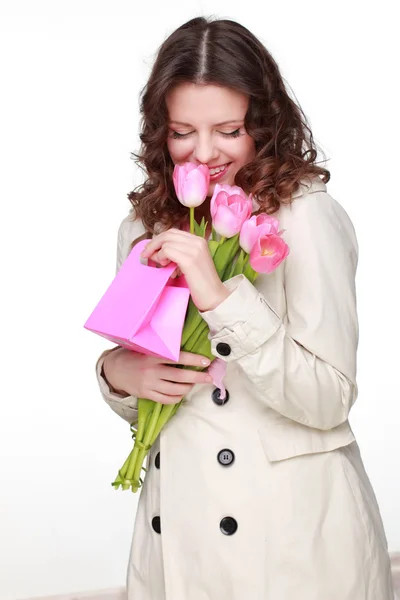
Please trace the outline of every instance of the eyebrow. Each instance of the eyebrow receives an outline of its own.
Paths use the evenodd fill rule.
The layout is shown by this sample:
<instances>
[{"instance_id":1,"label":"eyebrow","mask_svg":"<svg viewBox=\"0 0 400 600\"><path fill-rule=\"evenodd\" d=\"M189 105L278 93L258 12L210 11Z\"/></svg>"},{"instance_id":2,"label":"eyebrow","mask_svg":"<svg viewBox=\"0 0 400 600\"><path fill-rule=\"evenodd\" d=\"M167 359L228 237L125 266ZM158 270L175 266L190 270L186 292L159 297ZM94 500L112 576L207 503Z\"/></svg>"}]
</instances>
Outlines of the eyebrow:
<instances>
[{"instance_id":1,"label":"eyebrow","mask_svg":"<svg viewBox=\"0 0 400 600\"><path fill-rule=\"evenodd\" d=\"M244 122L244 119L235 119L231 120L225 121L224 122L216 124L216 126L222 126L228 124L239 123ZM176 124L185 126L190 127L192 127L192 125L187 123L175 121L171 120L173 121L170 121L170 124Z\"/></svg>"}]
</instances>

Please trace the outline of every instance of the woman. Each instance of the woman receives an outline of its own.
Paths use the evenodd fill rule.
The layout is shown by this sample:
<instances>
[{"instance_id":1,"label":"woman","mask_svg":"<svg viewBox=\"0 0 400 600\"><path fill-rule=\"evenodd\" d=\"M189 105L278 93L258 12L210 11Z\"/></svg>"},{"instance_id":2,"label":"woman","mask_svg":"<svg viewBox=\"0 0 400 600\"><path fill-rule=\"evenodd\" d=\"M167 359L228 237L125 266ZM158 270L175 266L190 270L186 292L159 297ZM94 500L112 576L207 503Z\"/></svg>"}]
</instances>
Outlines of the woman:
<instances>
[{"instance_id":1,"label":"woman","mask_svg":"<svg viewBox=\"0 0 400 600\"><path fill-rule=\"evenodd\" d=\"M128 572L128 599L133 600L391 600L393 596L387 545L379 509L347 417L357 396L356 351L358 340L355 282L358 248L353 226L344 209L327 193L328 171L315 163L317 155L312 134L299 107L289 98L277 65L261 43L246 29L233 21L196 18L176 30L161 47L142 99L142 154L138 158L148 177L143 185L129 196L134 210L121 224L118 239L118 269L139 237L151 237L144 254L163 265L172 259L185 275L197 308L209 325L213 354L227 362L226 386L229 394L224 402L206 373L179 369L162 360L144 356L118 347L103 353L97 364L100 389L111 408L130 423L136 418L136 397L145 397L168 404L187 398L163 431L149 454L148 469L140 496ZM217 182L240 186L255 198L255 210L272 213L278 218L291 254L271 275L260 275L254 287L241 274L222 285L216 273L205 243L184 230L187 211L177 201L172 182L173 166L188 161L209 166L211 178L209 197L196 216L209 216L209 199ZM198 366L204 357L182 352L180 364Z\"/></svg>"}]
</instances>

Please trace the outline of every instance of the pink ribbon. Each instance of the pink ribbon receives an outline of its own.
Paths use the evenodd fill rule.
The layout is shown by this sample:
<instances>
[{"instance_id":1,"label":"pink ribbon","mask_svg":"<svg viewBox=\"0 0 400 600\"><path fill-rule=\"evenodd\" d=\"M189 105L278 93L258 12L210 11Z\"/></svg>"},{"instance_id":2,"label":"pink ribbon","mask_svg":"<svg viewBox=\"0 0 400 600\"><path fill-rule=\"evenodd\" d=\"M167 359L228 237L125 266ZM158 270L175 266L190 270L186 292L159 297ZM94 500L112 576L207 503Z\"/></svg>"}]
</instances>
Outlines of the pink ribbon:
<instances>
[{"instance_id":1,"label":"pink ribbon","mask_svg":"<svg viewBox=\"0 0 400 600\"><path fill-rule=\"evenodd\" d=\"M207 371L212 378L213 382L216 387L220 389L220 399L224 400L226 396L226 390L223 381L223 379L226 373L226 362L218 358L215 358L209 367Z\"/></svg>"}]
</instances>

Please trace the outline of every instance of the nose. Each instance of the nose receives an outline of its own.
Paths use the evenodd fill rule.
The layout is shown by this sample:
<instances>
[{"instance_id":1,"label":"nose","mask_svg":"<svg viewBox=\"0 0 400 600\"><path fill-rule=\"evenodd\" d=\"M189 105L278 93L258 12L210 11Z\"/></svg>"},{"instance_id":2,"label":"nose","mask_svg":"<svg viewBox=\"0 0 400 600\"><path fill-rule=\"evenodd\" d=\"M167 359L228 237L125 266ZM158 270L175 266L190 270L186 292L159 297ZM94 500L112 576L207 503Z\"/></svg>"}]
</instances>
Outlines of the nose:
<instances>
[{"instance_id":1,"label":"nose","mask_svg":"<svg viewBox=\"0 0 400 600\"><path fill-rule=\"evenodd\" d=\"M215 143L211 135L198 135L195 146L193 154L195 159L200 163L207 164L214 160L218 157L218 150L215 146Z\"/></svg>"}]
</instances>

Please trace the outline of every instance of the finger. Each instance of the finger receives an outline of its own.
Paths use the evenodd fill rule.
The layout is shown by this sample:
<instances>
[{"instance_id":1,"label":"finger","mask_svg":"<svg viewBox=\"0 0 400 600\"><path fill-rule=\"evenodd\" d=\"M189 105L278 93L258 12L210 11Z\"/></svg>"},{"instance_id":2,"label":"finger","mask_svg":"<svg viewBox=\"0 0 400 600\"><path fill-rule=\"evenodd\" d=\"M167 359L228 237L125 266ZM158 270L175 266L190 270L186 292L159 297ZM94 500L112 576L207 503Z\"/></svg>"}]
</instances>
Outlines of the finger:
<instances>
[{"instance_id":1,"label":"finger","mask_svg":"<svg viewBox=\"0 0 400 600\"><path fill-rule=\"evenodd\" d=\"M182 275L181 271L178 266L170 277L173 278L174 278L178 277Z\"/></svg>"},{"instance_id":2,"label":"finger","mask_svg":"<svg viewBox=\"0 0 400 600\"><path fill-rule=\"evenodd\" d=\"M196 255L190 247L186 244L181 244L166 242L160 250L156 254L158 262L164 266L168 263L173 262L180 268L183 273L187 272L190 267L195 261Z\"/></svg>"},{"instance_id":3,"label":"finger","mask_svg":"<svg viewBox=\"0 0 400 600\"><path fill-rule=\"evenodd\" d=\"M152 400L159 403L166 404L175 404L179 403L182 399L183 396L179 395L175 396L171 395L166 395L156 391L151 392L147 394L148 399Z\"/></svg>"},{"instance_id":4,"label":"finger","mask_svg":"<svg viewBox=\"0 0 400 600\"><path fill-rule=\"evenodd\" d=\"M182 262L188 262L189 257L192 257L192 261L198 254L197 246L196 248L193 244L188 244L186 240L184 241L177 239L165 240L160 248L154 251L150 258L163 266L165 266L171 262L181 263Z\"/></svg>"},{"instance_id":5,"label":"finger","mask_svg":"<svg viewBox=\"0 0 400 600\"><path fill-rule=\"evenodd\" d=\"M157 373L158 376L163 380L178 383L203 384L212 382L212 377L208 373L194 370L192 369L180 369L168 366L164 365L166 366L161 367Z\"/></svg>"},{"instance_id":6,"label":"finger","mask_svg":"<svg viewBox=\"0 0 400 600\"><path fill-rule=\"evenodd\" d=\"M165 253L163 256L162 251L163 250L160 250L151 255L148 260L149 261L148 265L150 262L154 263L154 266L166 266L171 262L172 262L170 259L165 257Z\"/></svg>"},{"instance_id":7,"label":"finger","mask_svg":"<svg viewBox=\"0 0 400 600\"><path fill-rule=\"evenodd\" d=\"M147 258L160 249L165 242L177 239L177 237L182 237L183 232L177 229L173 228L169 230L153 237L145 246L141 253L142 258Z\"/></svg>"},{"instance_id":8,"label":"finger","mask_svg":"<svg viewBox=\"0 0 400 600\"><path fill-rule=\"evenodd\" d=\"M161 249L154 252L148 259L150 265L150 261L156 263L156 265L166 266L172 262L175 262L187 260L191 253L191 248L186 244L181 244L174 242L165 242Z\"/></svg>"},{"instance_id":9,"label":"finger","mask_svg":"<svg viewBox=\"0 0 400 600\"><path fill-rule=\"evenodd\" d=\"M177 364L187 366L196 366L203 367L208 366L212 363L208 358L202 355L192 353L185 351L181 351L180 353L178 362L166 359L162 359L162 364Z\"/></svg>"},{"instance_id":10,"label":"finger","mask_svg":"<svg viewBox=\"0 0 400 600\"><path fill-rule=\"evenodd\" d=\"M179 230L180 229L171 228L171 229L158 235L153 237L146 245L142 251L141 257L146 258L160 250L165 243L169 243L178 244L176 243L184 244L184 248L186 248L204 243L204 239L191 233Z\"/></svg>"},{"instance_id":11,"label":"finger","mask_svg":"<svg viewBox=\"0 0 400 600\"><path fill-rule=\"evenodd\" d=\"M178 396L183 397L189 393L193 387L194 384L177 383L169 381L161 380L157 382L156 391L165 395L170 396Z\"/></svg>"}]
</instances>

